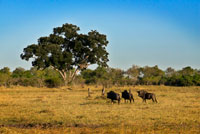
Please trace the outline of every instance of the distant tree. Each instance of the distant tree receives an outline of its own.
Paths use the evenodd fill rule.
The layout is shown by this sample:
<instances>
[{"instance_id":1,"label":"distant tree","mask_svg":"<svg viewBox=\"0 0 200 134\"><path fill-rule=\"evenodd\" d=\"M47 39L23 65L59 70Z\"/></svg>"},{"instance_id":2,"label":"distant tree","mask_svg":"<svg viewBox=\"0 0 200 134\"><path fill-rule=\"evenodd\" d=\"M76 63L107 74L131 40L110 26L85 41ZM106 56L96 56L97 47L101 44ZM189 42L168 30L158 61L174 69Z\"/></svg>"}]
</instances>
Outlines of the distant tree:
<instances>
[{"instance_id":1,"label":"distant tree","mask_svg":"<svg viewBox=\"0 0 200 134\"><path fill-rule=\"evenodd\" d=\"M179 74L186 76L186 75L189 76L193 76L195 74L195 70L193 69L189 66L187 67L186 67L179 71Z\"/></svg>"},{"instance_id":2,"label":"distant tree","mask_svg":"<svg viewBox=\"0 0 200 134\"><path fill-rule=\"evenodd\" d=\"M115 85L125 85L124 78L124 74L126 73L122 70L118 68L109 68L107 73L109 74L107 76L110 82L112 81L112 84Z\"/></svg>"},{"instance_id":3,"label":"distant tree","mask_svg":"<svg viewBox=\"0 0 200 134\"><path fill-rule=\"evenodd\" d=\"M108 72L108 68L102 67L97 67L95 70L87 69L81 72L81 77L82 75L83 79L85 79L86 84L94 84L101 85L106 87L110 82L110 78L109 80L110 76L109 76L110 74Z\"/></svg>"},{"instance_id":4,"label":"distant tree","mask_svg":"<svg viewBox=\"0 0 200 134\"><path fill-rule=\"evenodd\" d=\"M196 73L193 77L193 83L198 86L200 86L200 74L198 74Z\"/></svg>"},{"instance_id":5,"label":"distant tree","mask_svg":"<svg viewBox=\"0 0 200 134\"><path fill-rule=\"evenodd\" d=\"M97 67L94 71L94 72L96 79L96 83L99 85L103 85L101 86L107 87L107 86L109 83L109 76L107 68L103 67Z\"/></svg>"},{"instance_id":6,"label":"distant tree","mask_svg":"<svg viewBox=\"0 0 200 134\"><path fill-rule=\"evenodd\" d=\"M106 47L108 43L106 35L100 33L96 31L91 31L87 34L80 34L77 32L81 29L75 25L71 24L63 24L62 27L58 27L53 29L53 33L46 37L40 37L37 44L33 44L26 47L21 55L21 58L28 61L29 59L33 58L32 65L43 69L52 66L55 70L59 72L65 82L68 83L72 82L77 73L85 69L92 64L97 64L100 66L107 66L108 58L108 52L106 51Z\"/></svg>"},{"instance_id":7,"label":"distant tree","mask_svg":"<svg viewBox=\"0 0 200 134\"><path fill-rule=\"evenodd\" d=\"M164 75L164 72L160 69L159 69L157 65L153 67L144 66L146 67L140 68L142 74L143 74L141 78L140 76L140 83L143 84L151 85L152 84L156 85L160 83L160 81Z\"/></svg>"},{"instance_id":8,"label":"distant tree","mask_svg":"<svg viewBox=\"0 0 200 134\"><path fill-rule=\"evenodd\" d=\"M12 74L12 77L16 78L23 77L26 70L24 68L20 67L19 67L15 69Z\"/></svg>"},{"instance_id":9,"label":"distant tree","mask_svg":"<svg viewBox=\"0 0 200 134\"><path fill-rule=\"evenodd\" d=\"M1 85L5 86L9 86L9 82L8 82L10 78L11 74L10 69L7 67L2 68L4 69L0 69L0 87Z\"/></svg>"},{"instance_id":10,"label":"distant tree","mask_svg":"<svg viewBox=\"0 0 200 134\"><path fill-rule=\"evenodd\" d=\"M128 76L132 81L133 83L134 81L134 84L137 82L140 75L140 67L136 65L134 65L126 71L126 73Z\"/></svg>"},{"instance_id":11,"label":"distant tree","mask_svg":"<svg viewBox=\"0 0 200 134\"><path fill-rule=\"evenodd\" d=\"M168 77L170 77L176 73L175 69L174 69L170 67L168 67L165 72L165 76Z\"/></svg>"},{"instance_id":12,"label":"distant tree","mask_svg":"<svg viewBox=\"0 0 200 134\"><path fill-rule=\"evenodd\" d=\"M11 75L10 68L6 67L4 67L4 68L0 70L0 73L2 73L6 74Z\"/></svg>"},{"instance_id":13,"label":"distant tree","mask_svg":"<svg viewBox=\"0 0 200 134\"><path fill-rule=\"evenodd\" d=\"M95 71L90 69L85 69L85 70L81 72L81 75L84 80L85 78L85 83L88 84L96 84L97 80Z\"/></svg>"},{"instance_id":14,"label":"distant tree","mask_svg":"<svg viewBox=\"0 0 200 134\"><path fill-rule=\"evenodd\" d=\"M146 66L142 68L140 68L140 70L143 75L143 77L149 77L154 76L158 76L157 71L158 73L157 69L158 71L158 66L151 67L147 66ZM160 70L159 69L159 71L160 71Z\"/></svg>"}]
</instances>

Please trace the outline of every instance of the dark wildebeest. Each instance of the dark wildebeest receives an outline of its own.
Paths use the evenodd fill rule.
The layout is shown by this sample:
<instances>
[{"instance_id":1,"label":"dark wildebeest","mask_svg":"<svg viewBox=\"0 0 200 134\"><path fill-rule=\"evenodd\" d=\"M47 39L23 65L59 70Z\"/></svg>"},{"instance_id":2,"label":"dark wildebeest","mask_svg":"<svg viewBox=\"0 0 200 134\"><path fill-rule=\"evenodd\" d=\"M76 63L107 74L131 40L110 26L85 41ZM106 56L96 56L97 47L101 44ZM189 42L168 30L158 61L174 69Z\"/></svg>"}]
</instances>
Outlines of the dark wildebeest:
<instances>
[{"instance_id":1,"label":"dark wildebeest","mask_svg":"<svg viewBox=\"0 0 200 134\"><path fill-rule=\"evenodd\" d=\"M146 103L146 99L152 99L152 101L157 103L156 97L154 93L148 93L148 92L144 90L139 90L141 91L137 91L139 97L140 97L144 100L142 101Z\"/></svg>"},{"instance_id":2,"label":"dark wildebeest","mask_svg":"<svg viewBox=\"0 0 200 134\"><path fill-rule=\"evenodd\" d=\"M107 98L111 99L112 104L114 101L115 100L117 100L119 105L120 103L120 98L121 100L120 95L120 94L113 92L115 91L111 91L107 93Z\"/></svg>"},{"instance_id":3,"label":"dark wildebeest","mask_svg":"<svg viewBox=\"0 0 200 134\"><path fill-rule=\"evenodd\" d=\"M122 93L122 99L123 97L126 103L126 100L129 100L131 104L131 100L133 100L134 103L133 93L132 95L131 90L129 90L129 92L126 90L125 89Z\"/></svg>"}]
</instances>

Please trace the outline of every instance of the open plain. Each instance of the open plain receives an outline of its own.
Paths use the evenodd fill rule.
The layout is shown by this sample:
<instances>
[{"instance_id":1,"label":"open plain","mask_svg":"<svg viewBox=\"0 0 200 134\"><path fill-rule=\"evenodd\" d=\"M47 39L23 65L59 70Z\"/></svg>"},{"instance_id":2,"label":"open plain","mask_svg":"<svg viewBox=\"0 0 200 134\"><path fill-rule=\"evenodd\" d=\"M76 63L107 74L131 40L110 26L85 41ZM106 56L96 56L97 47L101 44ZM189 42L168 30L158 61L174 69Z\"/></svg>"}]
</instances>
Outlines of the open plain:
<instances>
[{"instance_id":1,"label":"open plain","mask_svg":"<svg viewBox=\"0 0 200 134\"><path fill-rule=\"evenodd\" d=\"M135 101L134 103L125 103L122 98L120 106L116 103L112 104L106 97L101 97L101 86L97 87L93 86L78 87L46 88L20 87L15 86L10 88L0 87L0 133L7 134L52 134L61 133L59 134L67 133L78 134L76 133L85 134L89 133L114 134L132 134L137 133L152 134L156 133L169 134L185 133L186 134L195 134L200 133L200 87L181 87L159 86L146 86L124 87L118 87L106 88L106 92L113 90L121 94L122 91L126 89L132 91ZM158 103L154 103L150 100L147 100L147 103L142 102L142 99L137 96L137 90L143 90L155 93L158 101ZM91 97L88 97L88 88L91 88Z\"/></svg>"}]
</instances>

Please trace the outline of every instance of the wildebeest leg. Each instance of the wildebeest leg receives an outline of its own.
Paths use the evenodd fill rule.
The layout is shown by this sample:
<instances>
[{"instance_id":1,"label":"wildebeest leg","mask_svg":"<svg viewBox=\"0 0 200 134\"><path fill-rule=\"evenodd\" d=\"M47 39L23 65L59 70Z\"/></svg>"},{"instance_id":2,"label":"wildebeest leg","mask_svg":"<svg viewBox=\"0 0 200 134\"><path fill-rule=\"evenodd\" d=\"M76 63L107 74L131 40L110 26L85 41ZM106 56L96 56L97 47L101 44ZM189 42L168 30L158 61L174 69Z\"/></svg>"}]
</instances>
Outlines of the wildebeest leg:
<instances>
[{"instance_id":1,"label":"wildebeest leg","mask_svg":"<svg viewBox=\"0 0 200 134\"><path fill-rule=\"evenodd\" d=\"M143 99L143 102L147 103L146 102L145 96L141 99Z\"/></svg>"},{"instance_id":2,"label":"wildebeest leg","mask_svg":"<svg viewBox=\"0 0 200 134\"><path fill-rule=\"evenodd\" d=\"M156 98L156 96L154 101L157 103L158 103Z\"/></svg>"},{"instance_id":3,"label":"wildebeest leg","mask_svg":"<svg viewBox=\"0 0 200 134\"><path fill-rule=\"evenodd\" d=\"M157 103L157 101L155 95L152 96L152 101Z\"/></svg>"},{"instance_id":4,"label":"wildebeest leg","mask_svg":"<svg viewBox=\"0 0 200 134\"><path fill-rule=\"evenodd\" d=\"M131 99L129 99L130 101L131 104Z\"/></svg>"},{"instance_id":5,"label":"wildebeest leg","mask_svg":"<svg viewBox=\"0 0 200 134\"><path fill-rule=\"evenodd\" d=\"M120 100L118 100L118 104L120 104Z\"/></svg>"},{"instance_id":6,"label":"wildebeest leg","mask_svg":"<svg viewBox=\"0 0 200 134\"><path fill-rule=\"evenodd\" d=\"M132 96L131 98L133 101L134 103L134 98Z\"/></svg>"},{"instance_id":7,"label":"wildebeest leg","mask_svg":"<svg viewBox=\"0 0 200 134\"><path fill-rule=\"evenodd\" d=\"M158 103L157 99L155 97L155 102Z\"/></svg>"}]
</instances>

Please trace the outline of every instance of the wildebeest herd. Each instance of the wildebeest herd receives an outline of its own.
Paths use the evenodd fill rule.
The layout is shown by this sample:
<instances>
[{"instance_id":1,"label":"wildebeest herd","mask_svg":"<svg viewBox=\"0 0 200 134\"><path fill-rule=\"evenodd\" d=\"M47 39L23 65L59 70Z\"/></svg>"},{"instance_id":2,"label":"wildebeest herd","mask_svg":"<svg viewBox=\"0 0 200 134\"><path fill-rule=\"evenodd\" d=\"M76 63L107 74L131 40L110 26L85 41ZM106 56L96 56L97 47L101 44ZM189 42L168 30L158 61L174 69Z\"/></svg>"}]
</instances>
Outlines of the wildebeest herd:
<instances>
[{"instance_id":1,"label":"wildebeest herd","mask_svg":"<svg viewBox=\"0 0 200 134\"><path fill-rule=\"evenodd\" d=\"M139 97L140 97L144 100L142 101L146 103L147 98L148 99L151 99L152 101L157 103L157 101L156 97L154 93L148 93L148 92L144 90L141 90L137 91ZM111 91L107 93L107 98L112 100L111 101L113 104L114 100L116 100L118 101L118 104L120 104L120 100L121 100L120 94L117 93L113 91ZM122 93L122 98L124 98L126 104L126 100L129 100L131 104L131 100L132 101L134 102L134 98L132 92L131 94L131 90L129 90L129 92L126 90L125 89Z\"/></svg>"}]
</instances>

